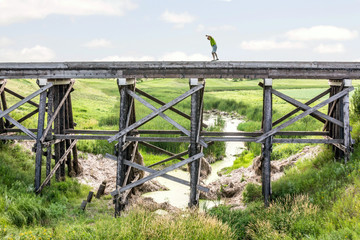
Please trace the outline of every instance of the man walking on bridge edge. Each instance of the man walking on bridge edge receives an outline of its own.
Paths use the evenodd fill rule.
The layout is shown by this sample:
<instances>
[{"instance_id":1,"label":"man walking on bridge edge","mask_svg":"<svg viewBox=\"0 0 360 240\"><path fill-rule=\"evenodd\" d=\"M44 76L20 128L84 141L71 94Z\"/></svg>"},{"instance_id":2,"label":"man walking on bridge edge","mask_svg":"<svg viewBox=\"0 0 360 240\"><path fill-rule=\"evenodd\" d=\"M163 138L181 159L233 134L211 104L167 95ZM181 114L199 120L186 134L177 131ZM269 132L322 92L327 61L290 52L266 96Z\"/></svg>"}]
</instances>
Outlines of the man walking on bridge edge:
<instances>
[{"instance_id":1,"label":"man walking on bridge edge","mask_svg":"<svg viewBox=\"0 0 360 240\"><path fill-rule=\"evenodd\" d=\"M206 35L207 39L210 40L210 43L212 47L212 52L213 60L211 61L214 61L219 60L216 52L217 48L216 42L215 41L213 37L209 35ZM216 56L216 60L215 58Z\"/></svg>"}]
</instances>

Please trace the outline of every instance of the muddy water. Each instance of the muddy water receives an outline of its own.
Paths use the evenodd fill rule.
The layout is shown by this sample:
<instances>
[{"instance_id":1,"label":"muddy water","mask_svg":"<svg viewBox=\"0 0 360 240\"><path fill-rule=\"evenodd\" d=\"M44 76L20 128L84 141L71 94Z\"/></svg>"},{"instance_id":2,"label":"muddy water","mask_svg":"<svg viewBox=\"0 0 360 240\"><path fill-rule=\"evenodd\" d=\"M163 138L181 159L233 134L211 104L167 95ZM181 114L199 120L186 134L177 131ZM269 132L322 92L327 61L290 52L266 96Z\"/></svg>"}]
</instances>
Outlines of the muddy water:
<instances>
[{"instance_id":1,"label":"muddy water","mask_svg":"<svg viewBox=\"0 0 360 240\"><path fill-rule=\"evenodd\" d=\"M158 181L169 189L168 191L159 191L155 192L147 193L142 196L147 197L151 197L155 201L159 203L168 202L172 205L179 208L184 209L186 208L189 201L190 188L181 184L162 178L157 178ZM216 181L219 177L217 174L220 170L226 167L232 166L237 154L240 154L244 147L244 143L234 142L226 142L225 147L226 157L222 160L211 164L212 168L212 172L211 173L204 182L207 184L211 182ZM233 132L237 131L238 124L242 122L242 120L234 119L227 117L221 117L225 121L225 125L223 131L226 132ZM181 170L177 169L167 174L189 181L190 177L189 173ZM204 115L204 122L209 125L214 125L218 115ZM216 202L212 201L201 200L200 205L200 209L202 206L211 207L217 204Z\"/></svg>"}]
</instances>

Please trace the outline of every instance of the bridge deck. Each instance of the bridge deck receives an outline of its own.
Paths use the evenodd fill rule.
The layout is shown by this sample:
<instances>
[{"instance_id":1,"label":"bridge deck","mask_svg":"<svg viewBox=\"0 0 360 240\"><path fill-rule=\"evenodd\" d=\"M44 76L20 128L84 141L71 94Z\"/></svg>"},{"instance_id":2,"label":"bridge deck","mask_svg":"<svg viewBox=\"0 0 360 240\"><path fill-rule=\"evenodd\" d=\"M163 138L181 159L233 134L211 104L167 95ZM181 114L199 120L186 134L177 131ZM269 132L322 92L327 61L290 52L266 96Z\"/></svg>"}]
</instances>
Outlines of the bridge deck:
<instances>
[{"instance_id":1,"label":"bridge deck","mask_svg":"<svg viewBox=\"0 0 360 240\"><path fill-rule=\"evenodd\" d=\"M0 78L46 78L50 79L63 78L169 78L189 78L193 77L202 78L256 78L309 79L360 79L360 62L242 62L238 61L196 62L179 61L173 62L166 62L63 62L41 63L0 63Z\"/></svg>"}]
</instances>

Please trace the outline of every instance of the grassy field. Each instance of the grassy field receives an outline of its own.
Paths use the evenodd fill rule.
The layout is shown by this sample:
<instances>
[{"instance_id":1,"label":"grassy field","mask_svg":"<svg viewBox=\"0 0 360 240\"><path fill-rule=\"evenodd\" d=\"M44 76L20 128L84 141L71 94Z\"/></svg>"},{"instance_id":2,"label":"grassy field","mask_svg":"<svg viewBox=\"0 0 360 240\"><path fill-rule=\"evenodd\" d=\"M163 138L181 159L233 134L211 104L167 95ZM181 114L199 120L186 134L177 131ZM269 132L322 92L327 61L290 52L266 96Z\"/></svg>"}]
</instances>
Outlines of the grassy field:
<instances>
[{"instance_id":1,"label":"grassy field","mask_svg":"<svg viewBox=\"0 0 360 240\"><path fill-rule=\"evenodd\" d=\"M326 149L319 157L302 162L287 171L285 177L273 183L273 202L267 210L263 208L261 200L261 189L255 185L248 185L244 198L248 205L245 210L231 211L229 207L223 206L210 210L206 215L192 212L163 216L156 215L153 210L138 208L126 213L120 218L116 219L112 217L113 210L110 197L93 201L85 212L79 210L79 205L86 196L89 188L69 179L65 182L53 183L51 188L46 188L42 196L33 195L34 163L34 156L9 142L0 146L0 239L281 239L358 239L360 235L360 201L359 197L360 181L360 146L356 146L351 162L346 165L333 161L332 153ZM76 91L72 94L77 129L117 129L119 101L119 94L114 80L78 80L75 86ZM247 122L238 126L242 131L259 130L262 110L262 92L257 85L258 80L233 82L228 80L210 79L206 82L205 109L215 108L225 111L235 111L246 117ZM278 80L273 82L275 88L298 99L303 102L327 88L327 81L294 80L290 81ZM167 102L188 89L188 80L155 80L140 81L137 86L143 90L156 96ZM278 159L299 151L304 145L274 145L273 158ZM38 88L32 80L9 81L9 88L27 94ZM91 152L112 152L112 147L105 143L84 141L78 146L83 150ZM235 162L235 167L250 164L259 147L249 145L249 149ZM274 119L294 108L274 98ZM321 128L312 119L308 118L294 126L294 130L300 129L315 130ZM359 115L352 113L353 138L360 140L360 126ZM144 126L144 129L174 129L157 118L153 123ZM141 149L149 163L163 159L165 156L149 154L146 149ZM25 111L34 110L32 106L24 105L11 115L18 119ZM188 114L189 99L177 107ZM139 106L138 119L151 111ZM168 113L186 127L190 123ZM36 126L36 118L25 123L28 127ZM9 97L9 106L17 100ZM222 147L217 145L215 151ZM186 145L177 148L184 149ZM172 149L169 145L163 146Z\"/></svg>"}]
</instances>

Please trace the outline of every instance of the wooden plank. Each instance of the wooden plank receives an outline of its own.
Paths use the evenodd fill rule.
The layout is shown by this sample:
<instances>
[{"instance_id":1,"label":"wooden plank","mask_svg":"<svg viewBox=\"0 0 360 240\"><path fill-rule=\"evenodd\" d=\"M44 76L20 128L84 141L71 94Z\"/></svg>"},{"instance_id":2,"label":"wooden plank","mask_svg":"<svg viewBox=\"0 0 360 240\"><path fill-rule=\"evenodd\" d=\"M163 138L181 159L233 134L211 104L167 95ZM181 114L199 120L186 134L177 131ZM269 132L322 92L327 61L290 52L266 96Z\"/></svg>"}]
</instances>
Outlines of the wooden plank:
<instances>
[{"instance_id":1,"label":"wooden plank","mask_svg":"<svg viewBox=\"0 0 360 240\"><path fill-rule=\"evenodd\" d=\"M145 167L141 165L125 160L125 162L123 162L127 165L138 169L144 171L151 173L156 173L157 171L150 168ZM162 174L164 175L159 176L178 183L188 186L190 186L190 182L167 174ZM203 186L199 185L196 187L201 191L208 192L209 190L209 189Z\"/></svg>"},{"instance_id":2,"label":"wooden plank","mask_svg":"<svg viewBox=\"0 0 360 240\"><path fill-rule=\"evenodd\" d=\"M36 191L40 186L41 182L41 171L42 163L43 147L40 141L41 136L42 137L44 126L45 119L46 105L47 92L43 91L40 95L39 110L38 119L38 123L36 141L36 147L35 168L35 178L34 187Z\"/></svg>"},{"instance_id":3,"label":"wooden plank","mask_svg":"<svg viewBox=\"0 0 360 240\"><path fill-rule=\"evenodd\" d=\"M73 148L72 152L73 156L73 166L76 176L78 176L82 171L79 163L78 158L77 146L75 145ZM70 129L74 129L75 125L74 123L73 114L72 103L71 94L68 95L69 113L69 127ZM74 90L73 88L72 91ZM65 132L66 134L66 129Z\"/></svg>"},{"instance_id":4,"label":"wooden plank","mask_svg":"<svg viewBox=\"0 0 360 240\"><path fill-rule=\"evenodd\" d=\"M70 124L69 121L69 111L68 98L67 98L64 105L64 112L65 110L64 119L64 127L63 131L65 135L65 129L69 129ZM70 177L75 176L75 173L73 169L73 166L71 154L70 153L67 157L66 163L67 167L68 175ZM65 147L68 148L71 144L71 140L65 140Z\"/></svg>"},{"instance_id":5,"label":"wooden plank","mask_svg":"<svg viewBox=\"0 0 360 240\"><path fill-rule=\"evenodd\" d=\"M273 121L273 126L277 125L278 124L295 114L301 110L301 109L302 108L298 107L289 113L278 119L274 122ZM312 99L306 102L305 105L309 105L320 99L330 93L330 88L327 89L327 90L318 95Z\"/></svg>"},{"instance_id":6,"label":"wooden plank","mask_svg":"<svg viewBox=\"0 0 360 240\"><path fill-rule=\"evenodd\" d=\"M53 90L54 88L54 99L53 108L56 109L60 102L60 89L59 91L60 86L58 85L54 85ZM55 163L56 165L61 157L60 150L60 140L59 142L54 144ZM57 116L54 121L54 133L53 137L56 134L60 134L60 120ZM61 177L60 174L60 170L57 170L56 173L56 180L59 181L60 181ZM51 120L54 116L53 114L52 117L48 123L47 128L45 128L51 130ZM46 133L46 129L44 132L45 133Z\"/></svg>"},{"instance_id":7,"label":"wooden plank","mask_svg":"<svg viewBox=\"0 0 360 240\"><path fill-rule=\"evenodd\" d=\"M332 116L334 109L338 101L339 100L335 100L332 104L329 110L328 115L331 116ZM326 121L324 125L322 130L324 131L326 130L329 123L329 121ZM343 87L343 83L341 87L340 86L340 91L342 91L344 86Z\"/></svg>"},{"instance_id":8,"label":"wooden plank","mask_svg":"<svg viewBox=\"0 0 360 240\"><path fill-rule=\"evenodd\" d=\"M194 156L199 153L200 153L200 149L197 140L198 133L200 132L200 128L199 122L201 122L201 115L200 117L201 109L201 101L202 103L201 95L201 91L197 91L191 95L191 109L190 142L189 150L188 151L189 157ZM200 158L190 163L190 194L188 207L197 207L199 203L199 194L197 190L197 187L199 183L200 175ZM203 86L203 84L195 85L191 85L191 78L190 81L190 88L194 88L198 86Z\"/></svg>"},{"instance_id":9,"label":"wooden plank","mask_svg":"<svg viewBox=\"0 0 360 240\"><path fill-rule=\"evenodd\" d=\"M26 128L15 120L8 115L5 115L4 118L8 120L8 121L12 123L17 127L23 132L33 139L35 140L36 139L36 135L31 131ZM2 112L0 109L0 113Z\"/></svg>"},{"instance_id":10,"label":"wooden plank","mask_svg":"<svg viewBox=\"0 0 360 240\"><path fill-rule=\"evenodd\" d=\"M41 140L42 142L44 141L47 134L50 129L52 124L57 116L59 112L62 108L62 107L71 91L73 86L76 83L72 79L67 90L65 94L62 94L62 96L61 101L57 104L55 105L56 107L52 116L52 117L48 123L48 125L44 132L44 136L43 137ZM56 89L62 89L62 85L57 85L60 87Z\"/></svg>"},{"instance_id":11,"label":"wooden plank","mask_svg":"<svg viewBox=\"0 0 360 240\"><path fill-rule=\"evenodd\" d=\"M143 145L154 149L162 153L164 153L170 156L174 156L177 155L173 153L161 148L154 145L146 142L140 142L142 141L138 142ZM186 160L184 158L180 157L176 159L182 160Z\"/></svg>"},{"instance_id":12,"label":"wooden plank","mask_svg":"<svg viewBox=\"0 0 360 240\"><path fill-rule=\"evenodd\" d=\"M312 108L296 100L289 97L284 94L273 89L272 92L275 95L281 98L291 104L297 107L300 107L303 111L307 110ZM315 111L310 115L322 122L325 122L324 118L325 119L341 127L343 127L343 123L340 121L325 114L318 111Z\"/></svg>"},{"instance_id":13,"label":"wooden plank","mask_svg":"<svg viewBox=\"0 0 360 240\"><path fill-rule=\"evenodd\" d=\"M47 184L48 182L55 173L60 166L65 160L67 156L70 152L77 141L75 140L71 145L66 151L64 154L55 165L51 172L50 173L46 178L39 188L36 191L36 192L38 195Z\"/></svg>"},{"instance_id":14,"label":"wooden plank","mask_svg":"<svg viewBox=\"0 0 360 240\"><path fill-rule=\"evenodd\" d=\"M200 86L193 88L185 93L181 95L165 105L164 105L158 109L159 110L153 112L142 119L131 125L125 129L121 130L120 132L113 136L108 139L109 143L110 143L114 141L132 130L141 126L152 119L156 117L159 113L163 112L169 108L183 100L195 92L199 90L204 87L202 85L198 85Z\"/></svg>"},{"instance_id":15,"label":"wooden plank","mask_svg":"<svg viewBox=\"0 0 360 240\"><path fill-rule=\"evenodd\" d=\"M0 97L3 92L7 82L6 80L1 80L0 78ZM0 133L6 132L5 131L5 123L3 119L4 118L0 118ZM5 110L2 108L2 104L0 100L0 111L1 111Z\"/></svg>"},{"instance_id":16,"label":"wooden plank","mask_svg":"<svg viewBox=\"0 0 360 240\"><path fill-rule=\"evenodd\" d=\"M138 146L138 142L135 142L131 156L131 158L130 162L134 162L136 155L137 148ZM128 167L127 172L126 172L124 181L122 187L124 187L125 186L127 182L131 171L131 167Z\"/></svg>"},{"instance_id":17,"label":"wooden plank","mask_svg":"<svg viewBox=\"0 0 360 240\"><path fill-rule=\"evenodd\" d=\"M7 88L3 89L10 94L20 99L21 100L25 99L26 98L21 95ZM37 108L39 108L39 105L36 103L30 100L26 103L28 103L36 107Z\"/></svg>"},{"instance_id":18,"label":"wooden plank","mask_svg":"<svg viewBox=\"0 0 360 240\"><path fill-rule=\"evenodd\" d=\"M57 115L59 119L59 132L60 134L64 134L65 126L65 108L64 103L60 108L60 109ZM59 99L62 99L57 107L59 108L59 105L66 100L65 93L64 95L66 85L59 85ZM60 165L60 171L61 181L64 181L66 177L66 171L65 164L66 166L66 161L64 161L63 164ZM63 141L59 143L60 147L60 156L61 156L65 153L66 149L66 145L65 141ZM42 138L45 139L46 136L44 134ZM55 109L54 114L55 115L56 111Z\"/></svg>"},{"instance_id":19,"label":"wooden plank","mask_svg":"<svg viewBox=\"0 0 360 240\"><path fill-rule=\"evenodd\" d=\"M46 86L42 87L38 90L31 94L7 109L1 112L0 113L0 118L3 117L20 106L26 103L31 99L32 99L41 93L45 91L51 87L52 85L52 83L48 83Z\"/></svg>"},{"instance_id":20,"label":"wooden plank","mask_svg":"<svg viewBox=\"0 0 360 240\"><path fill-rule=\"evenodd\" d=\"M185 134L185 135L190 137L190 132L185 128L175 121L163 113L161 112L157 114L171 124ZM150 109L154 112L157 110L155 107L133 92L128 89L127 88L127 93L135 99L137 100ZM204 141L200 141L200 144L205 147L207 147L207 145Z\"/></svg>"},{"instance_id":21,"label":"wooden plank","mask_svg":"<svg viewBox=\"0 0 360 240\"><path fill-rule=\"evenodd\" d=\"M310 109L305 111L299 115L285 123L284 123L268 132L263 134L262 136L258 137L256 142L260 142L264 140L266 138L275 134L275 133L288 126L304 117L310 114L324 106L337 99L344 96L346 94L354 89L355 88L351 87L338 93L326 100Z\"/></svg>"},{"instance_id":22,"label":"wooden plank","mask_svg":"<svg viewBox=\"0 0 360 240\"><path fill-rule=\"evenodd\" d=\"M48 91L48 99L47 118L47 124L49 127L50 120L53 114L53 110L54 92L54 88L50 88ZM46 164L46 176L48 176L50 174L51 170L52 152L52 145L49 145L45 147L47 147ZM52 127L50 127L50 129L46 138L47 139L51 139L52 137ZM51 181L52 180L49 180L48 185L50 185Z\"/></svg>"},{"instance_id":23,"label":"wooden plank","mask_svg":"<svg viewBox=\"0 0 360 240\"><path fill-rule=\"evenodd\" d=\"M35 139L26 135L27 136L23 135L0 135L0 140L35 140Z\"/></svg>"},{"instance_id":24,"label":"wooden plank","mask_svg":"<svg viewBox=\"0 0 360 240\"><path fill-rule=\"evenodd\" d=\"M320 144L339 144L343 143L343 139L308 139L290 138L283 138L279 139L273 139L273 143L303 143Z\"/></svg>"},{"instance_id":25,"label":"wooden plank","mask_svg":"<svg viewBox=\"0 0 360 240\"><path fill-rule=\"evenodd\" d=\"M111 193L112 196L115 196L120 194L120 193L137 186L142 184L152 179L163 175L175 169L179 168L184 165L196 160L204 156L203 153L199 153L180 162L161 170L156 172L156 173L151 174L146 177L141 179L136 182L126 185L126 186L112 192Z\"/></svg>"},{"instance_id":26,"label":"wooden plank","mask_svg":"<svg viewBox=\"0 0 360 240\"><path fill-rule=\"evenodd\" d=\"M343 98L343 120L344 126L343 131L343 135L345 150L347 151L344 151L344 160L346 164L350 159L350 149L351 143L350 126L349 99L349 94L346 94Z\"/></svg>"},{"instance_id":27,"label":"wooden plank","mask_svg":"<svg viewBox=\"0 0 360 240\"><path fill-rule=\"evenodd\" d=\"M35 110L31 112L20 119L16 121L18 122L19 123L20 123L28 119L34 115L39 112L39 109L35 109ZM16 125L11 124L10 126L9 124L9 128L11 128L15 126Z\"/></svg>"},{"instance_id":28,"label":"wooden plank","mask_svg":"<svg viewBox=\"0 0 360 240\"><path fill-rule=\"evenodd\" d=\"M167 104L166 103L151 95L137 88L136 87L135 91L140 94L159 104L163 105ZM174 107L170 107L169 110L170 110L185 118L189 120L191 120L191 117L183 112L179 110ZM206 128L209 126L204 123L202 123L202 126Z\"/></svg>"},{"instance_id":29,"label":"wooden plank","mask_svg":"<svg viewBox=\"0 0 360 240\"><path fill-rule=\"evenodd\" d=\"M262 160L261 164L262 174L262 190L264 198L264 205L268 208L271 196L271 167L270 163L271 159L272 143L272 137L270 136L266 138L262 147ZM271 131L272 127L272 96L273 90L271 85L265 84L263 91L264 95L263 100L263 107L264 111L263 122L263 129L264 133ZM264 82L269 81L269 79L264 79Z\"/></svg>"},{"instance_id":30,"label":"wooden plank","mask_svg":"<svg viewBox=\"0 0 360 240\"><path fill-rule=\"evenodd\" d=\"M146 167L150 167L148 168L155 166L165 163L174 159L178 159L180 157L184 156L188 154L188 151L183 151L185 152L182 152L170 157L156 163L152 164Z\"/></svg>"},{"instance_id":31,"label":"wooden plank","mask_svg":"<svg viewBox=\"0 0 360 240\"><path fill-rule=\"evenodd\" d=\"M187 61L177 62L157 61L159 62L74 62L30 63L0 63L0 78L116 78L120 77L133 78L167 78L171 77L182 78L194 77L211 78L273 78L304 79L308 78L315 79L360 79L360 67L358 62L255 62L233 61L202 62L200 61L191 62Z\"/></svg>"}]
</instances>

